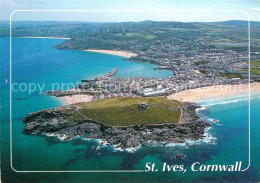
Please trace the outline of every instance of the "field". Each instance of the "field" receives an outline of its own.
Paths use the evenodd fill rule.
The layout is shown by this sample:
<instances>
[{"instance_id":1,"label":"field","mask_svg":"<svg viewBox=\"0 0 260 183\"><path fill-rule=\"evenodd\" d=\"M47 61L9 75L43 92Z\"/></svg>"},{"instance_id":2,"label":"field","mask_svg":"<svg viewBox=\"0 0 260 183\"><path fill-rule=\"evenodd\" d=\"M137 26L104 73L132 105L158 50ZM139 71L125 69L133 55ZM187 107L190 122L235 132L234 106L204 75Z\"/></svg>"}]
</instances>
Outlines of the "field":
<instances>
[{"instance_id":1,"label":"field","mask_svg":"<svg viewBox=\"0 0 260 183\"><path fill-rule=\"evenodd\" d=\"M243 76L241 74L237 73L224 73L220 75L223 77L225 77L229 79L234 78L243 78Z\"/></svg>"},{"instance_id":2,"label":"field","mask_svg":"<svg viewBox=\"0 0 260 183\"><path fill-rule=\"evenodd\" d=\"M255 74L260 75L260 60L253 60L255 61L251 61L251 65L252 65L256 68L251 68L250 71Z\"/></svg>"},{"instance_id":3,"label":"field","mask_svg":"<svg viewBox=\"0 0 260 183\"><path fill-rule=\"evenodd\" d=\"M201 73L205 75L206 74L208 73L206 71L201 69L202 70L199 70Z\"/></svg>"},{"instance_id":4,"label":"field","mask_svg":"<svg viewBox=\"0 0 260 183\"><path fill-rule=\"evenodd\" d=\"M81 114L82 114L88 118L102 122L108 124L115 126L125 126L143 124L143 125L152 124L158 124L166 122L171 123L177 123L180 121L181 113L180 103L176 101L172 100L168 100L163 97L146 97L148 98L141 97L136 98L116 98L97 100L92 102L84 103L78 103L77 105ZM143 102L149 108L145 109L140 109L139 105Z\"/></svg>"},{"instance_id":5,"label":"field","mask_svg":"<svg viewBox=\"0 0 260 183\"><path fill-rule=\"evenodd\" d=\"M197 65L202 65L207 63L209 62L201 61L197 61L199 62L195 62L195 65L199 66Z\"/></svg>"}]
</instances>

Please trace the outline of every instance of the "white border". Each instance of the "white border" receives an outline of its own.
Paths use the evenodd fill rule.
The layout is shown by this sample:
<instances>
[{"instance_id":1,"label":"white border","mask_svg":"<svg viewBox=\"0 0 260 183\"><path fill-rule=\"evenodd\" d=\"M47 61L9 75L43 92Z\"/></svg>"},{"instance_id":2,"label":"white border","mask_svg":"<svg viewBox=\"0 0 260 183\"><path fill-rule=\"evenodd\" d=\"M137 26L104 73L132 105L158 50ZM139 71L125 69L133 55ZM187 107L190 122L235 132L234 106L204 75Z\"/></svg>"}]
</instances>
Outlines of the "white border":
<instances>
[{"instance_id":1,"label":"white border","mask_svg":"<svg viewBox=\"0 0 260 183\"><path fill-rule=\"evenodd\" d=\"M12 30L12 17L15 13L20 12L203 12L213 12L211 11L218 12L242 12L246 14L247 15L248 23L248 65L249 69L248 73L249 79L248 87L249 97L248 101L249 107L248 111L249 129L249 140L248 138L249 145L248 164L247 168L246 168L241 171L247 171L249 168L251 164L251 149L250 142L251 144L250 123L250 104L251 106L250 99L250 16L248 12L243 10L181 10L159 9L155 9L153 10L14 10L10 15L10 165L13 171L20 173L45 173L50 172L54 173L65 172L96 172L96 173L100 172L104 173L115 172L144 172L144 170L97 170L99 171L93 170L82 170L76 171L78 170L58 171L23 171L17 170L13 167L12 148L12 89L11 91L12 85Z\"/></svg>"}]
</instances>

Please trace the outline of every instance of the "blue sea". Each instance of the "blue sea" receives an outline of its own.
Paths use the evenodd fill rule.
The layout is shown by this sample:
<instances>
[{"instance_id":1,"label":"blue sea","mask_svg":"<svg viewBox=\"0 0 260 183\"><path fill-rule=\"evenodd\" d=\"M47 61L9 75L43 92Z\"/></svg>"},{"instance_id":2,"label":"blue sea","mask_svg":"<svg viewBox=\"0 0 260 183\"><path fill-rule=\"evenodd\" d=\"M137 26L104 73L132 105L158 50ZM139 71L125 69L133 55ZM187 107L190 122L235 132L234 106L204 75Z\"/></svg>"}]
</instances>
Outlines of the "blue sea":
<instances>
[{"instance_id":1,"label":"blue sea","mask_svg":"<svg viewBox=\"0 0 260 183\"><path fill-rule=\"evenodd\" d=\"M146 173L142 172L100 173L42 173L16 172L11 169L10 162L10 80L9 75L10 69L9 38L0 38L0 59L1 76L0 80L1 100L1 170L2 182L81 182L218 182L222 181L229 182L260 182L260 140L259 136L260 128L260 96L255 94L251 95L251 154L251 166L247 171L241 172L191 172L190 167L192 163L197 162L204 164L233 164L237 161L242 161L242 169L247 168L249 161L249 111L248 96L243 96L197 102L200 105L205 107L197 112L203 118L210 121L217 120L207 132L207 138L196 142L187 142L189 145L179 144L162 145L158 144L143 145L133 152L115 150L113 147L103 146L96 150L92 149L100 142L78 138L71 141L63 142L54 137L27 135L21 133L25 125L22 120L28 113L50 108L57 107L63 105L59 99L44 95L46 91L51 88L53 83L76 83L83 79L92 79L108 72L117 67L119 71L116 77L135 77L142 76L163 78L174 75L169 71L152 70L156 65L145 63L126 61L124 57L73 50L58 50L53 47L64 40L27 38L12 38L12 82L20 84L22 91L12 93L12 160L14 169L20 171L44 171L77 170L144 170L147 162L155 163L160 170L164 162L171 164L184 165L187 169L187 173L177 172L152 172ZM39 94L39 87L30 94L23 87L30 83L37 83L40 87L45 83L43 94ZM179 154L187 155L183 160L175 160L175 156Z\"/></svg>"}]
</instances>

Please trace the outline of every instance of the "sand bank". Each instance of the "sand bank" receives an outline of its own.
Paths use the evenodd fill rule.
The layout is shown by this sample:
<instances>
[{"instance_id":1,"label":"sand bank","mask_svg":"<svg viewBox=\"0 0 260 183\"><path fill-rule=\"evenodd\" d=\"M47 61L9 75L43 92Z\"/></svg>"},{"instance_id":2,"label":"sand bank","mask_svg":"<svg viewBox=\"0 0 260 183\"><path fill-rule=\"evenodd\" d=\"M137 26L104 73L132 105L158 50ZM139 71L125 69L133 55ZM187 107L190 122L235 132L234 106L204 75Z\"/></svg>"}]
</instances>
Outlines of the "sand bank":
<instances>
[{"instance_id":1,"label":"sand bank","mask_svg":"<svg viewBox=\"0 0 260 183\"><path fill-rule=\"evenodd\" d=\"M137 56L137 54L130 52L125 51L109 50L101 50L88 49L83 51L87 51L92 52L102 53L114 55L120 56L124 57L129 58L132 56Z\"/></svg>"},{"instance_id":2,"label":"sand bank","mask_svg":"<svg viewBox=\"0 0 260 183\"><path fill-rule=\"evenodd\" d=\"M167 96L168 99L173 99L181 101L191 102L195 102L199 101L208 100L212 99L225 98L249 94L249 89L248 84L240 84L238 85L218 85L205 87L187 90L172 94L172 95ZM251 83L250 86L250 92L251 94L256 93L260 93L260 83Z\"/></svg>"}]
</instances>

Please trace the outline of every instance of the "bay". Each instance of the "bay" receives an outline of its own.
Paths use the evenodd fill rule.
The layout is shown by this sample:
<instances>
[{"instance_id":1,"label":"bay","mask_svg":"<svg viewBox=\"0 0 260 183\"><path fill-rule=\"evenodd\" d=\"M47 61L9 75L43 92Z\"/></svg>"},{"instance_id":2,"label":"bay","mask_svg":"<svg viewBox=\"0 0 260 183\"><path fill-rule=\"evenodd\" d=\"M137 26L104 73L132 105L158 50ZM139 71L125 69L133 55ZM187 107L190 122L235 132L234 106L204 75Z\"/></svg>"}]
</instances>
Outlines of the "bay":
<instances>
[{"instance_id":1,"label":"bay","mask_svg":"<svg viewBox=\"0 0 260 183\"><path fill-rule=\"evenodd\" d=\"M102 170L144 170L146 162L154 162L161 166L165 162L176 164L184 164L189 170L191 164L198 161L204 164L230 164L236 161L243 161L243 168L247 168L248 160L248 100L247 96L217 100L199 102L198 104L207 107L207 111L201 111L201 116L208 120L216 118L220 122L214 125L207 133L211 136L207 140L191 143L187 146L183 145L170 145L166 146L154 145L144 145L135 152L117 151L111 147L103 147L96 151L92 149L99 143L95 141L87 141L79 138L68 142L60 142L58 138L23 134L22 131L25 125L22 120L28 113L44 109L61 106L61 100L40 94L38 89L30 95L26 92L12 92L12 99L13 167L17 170ZM45 84L44 91L51 89L52 83L75 83L83 79L91 79L117 68L119 71L116 77L136 77L140 76L153 77L162 77L172 76L172 72L166 71L153 70L156 65L145 63L124 61L124 57L73 50L58 50L52 47L64 40L13 38L12 43L12 82L23 83L34 83ZM1 166L3 180L8 180L12 182L26 182L30 181L39 182L102 182L115 180L121 182L131 182L135 180L143 182L202 181L255 181L260 180L259 168L260 150L259 132L260 120L259 116L260 106L260 100L259 95L253 95L251 101L251 168L244 172L213 173L209 172L192 172L187 170L186 174L178 173L165 173L161 172L155 173L70 173L66 174L62 173L41 174L35 173L16 173L10 168L9 124L9 82L5 84L5 79L9 80L9 38L0 38L1 96ZM185 154L186 158L178 161L174 160L177 154ZM214 144L207 144L210 140Z\"/></svg>"}]
</instances>

